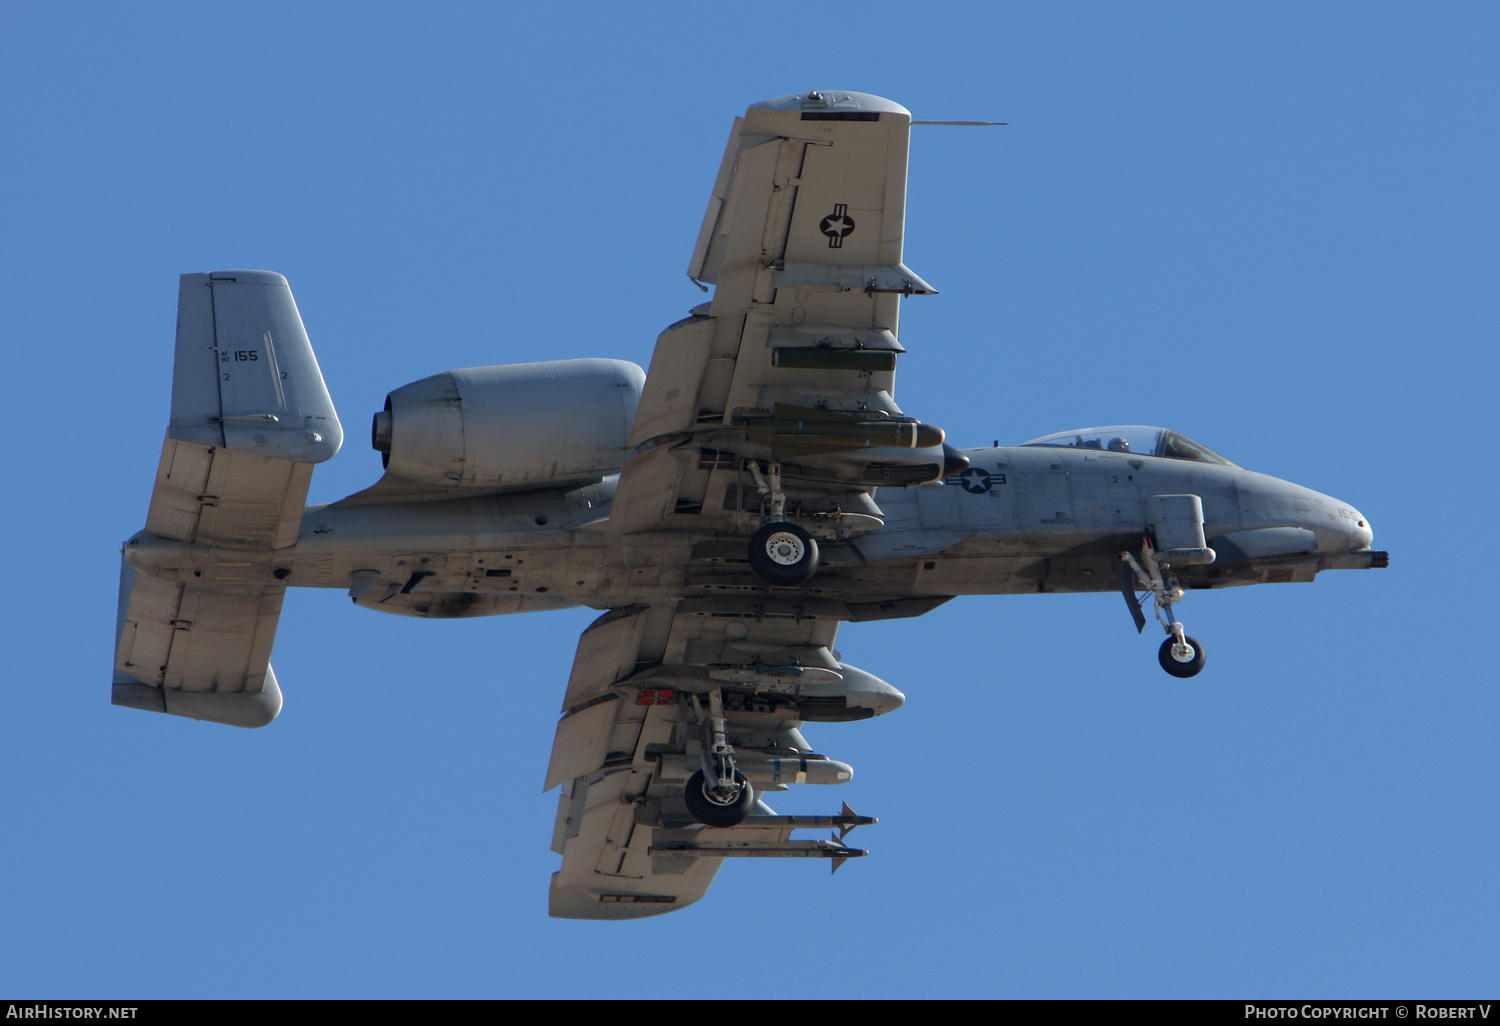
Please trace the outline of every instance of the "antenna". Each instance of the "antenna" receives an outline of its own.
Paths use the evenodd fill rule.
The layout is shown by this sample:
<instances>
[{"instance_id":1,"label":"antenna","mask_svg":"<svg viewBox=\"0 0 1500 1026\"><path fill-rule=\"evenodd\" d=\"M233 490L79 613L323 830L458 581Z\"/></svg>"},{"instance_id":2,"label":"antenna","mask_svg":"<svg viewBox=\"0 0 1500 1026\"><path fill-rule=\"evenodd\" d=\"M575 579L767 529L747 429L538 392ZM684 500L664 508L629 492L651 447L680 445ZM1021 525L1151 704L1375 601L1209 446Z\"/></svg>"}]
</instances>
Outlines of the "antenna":
<instances>
[{"instance_id":1,"label":"antenna","mask_svg":"<svg viewBox=\"0 0 1500 1026\"><path fill-rule=\"evenodd\" d=\"M1005 126L1009 123L983 121L928 120L912 120L911 125L935 125L958 126Z\"/></svg>"}]
</instances>

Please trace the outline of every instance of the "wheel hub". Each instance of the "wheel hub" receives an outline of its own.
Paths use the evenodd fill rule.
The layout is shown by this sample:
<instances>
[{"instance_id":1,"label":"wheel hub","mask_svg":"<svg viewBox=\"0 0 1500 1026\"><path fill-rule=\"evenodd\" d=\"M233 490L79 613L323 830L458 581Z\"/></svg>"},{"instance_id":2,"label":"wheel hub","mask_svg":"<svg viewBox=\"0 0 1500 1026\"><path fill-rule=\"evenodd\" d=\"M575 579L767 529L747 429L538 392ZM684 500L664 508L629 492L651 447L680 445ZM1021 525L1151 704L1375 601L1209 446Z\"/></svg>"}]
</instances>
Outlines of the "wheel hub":
<instances>
[{"instance_id":1,"label":"wheel hub","mask_svg":"<svg viewBox=\"0 0 1500 1026\"><path fill-rule=\"evenodd\" d=\"M733 786L714 788L703 786L702 792L705 799L715 805L728 807L734 805L738 802L741 790L740 786Z\"/></svg>"},{"instance_id":2,"label":"wheel hub","mask_svg":"<svg viewBox=\"0 0 1500 1026\"><path fill-rule=\"evenodd\" d=\"M786 532L779 532L767 540L766 549L768 556L775 562L781 565L790 566L794 565L801 561L804 555L804 547L799 539L793 534Z\"/></svg>"}]
</instances>

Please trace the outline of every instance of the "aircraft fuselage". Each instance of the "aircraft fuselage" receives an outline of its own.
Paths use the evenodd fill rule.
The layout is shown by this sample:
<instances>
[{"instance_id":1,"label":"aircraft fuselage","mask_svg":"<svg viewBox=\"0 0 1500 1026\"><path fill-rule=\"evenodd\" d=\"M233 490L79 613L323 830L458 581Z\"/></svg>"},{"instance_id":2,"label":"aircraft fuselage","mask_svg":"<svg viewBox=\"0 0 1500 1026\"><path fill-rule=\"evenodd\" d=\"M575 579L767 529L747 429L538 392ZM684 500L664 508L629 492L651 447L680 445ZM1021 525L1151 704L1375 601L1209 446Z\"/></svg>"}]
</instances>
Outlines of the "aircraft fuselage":
<instances>
[{"instance_id":1,"label":"aircraft fuselage","mask_svg":"<svg viewBox=\"0 0 1500 1026\"><path fill-rule=\"evenodd\" d=\"M941 484L876 492L885 526L823 545L823 565L811 582L796 588L772 588L753 576L745 559L743 536L700 531L646 532L617 541L607 559L604 528L616 478L568 490L345 507L309 505L295 547L255 557L256 567L236 570L267 574L285 585L348 589L357 603L379 611L426 617L491 615L581 605L602 609L694 597L752 601L768 595L856 603L877 619L875 605L897 603L886 615L915 615L936 603L919 601L960 595L1117 591L1116 554L1138 549L1149 527L1145 502L1154 495L1194 494L1202 499L1204 532L1208 540L1276 528L1307 531L1316 542L1304 552L1249 558L1229 545L1212 564L1177 569L1184 587L1198 589L1268 582L1310 581L1319 569L1370 566L1366 552L1374 535L1360 512L1345 502L1276 478L1235 467L1099 451L1038 447L965 449L971 467ZM149 545L132 547L132 562L161 574L186 559Z\"/></svg>"}]
</instances>

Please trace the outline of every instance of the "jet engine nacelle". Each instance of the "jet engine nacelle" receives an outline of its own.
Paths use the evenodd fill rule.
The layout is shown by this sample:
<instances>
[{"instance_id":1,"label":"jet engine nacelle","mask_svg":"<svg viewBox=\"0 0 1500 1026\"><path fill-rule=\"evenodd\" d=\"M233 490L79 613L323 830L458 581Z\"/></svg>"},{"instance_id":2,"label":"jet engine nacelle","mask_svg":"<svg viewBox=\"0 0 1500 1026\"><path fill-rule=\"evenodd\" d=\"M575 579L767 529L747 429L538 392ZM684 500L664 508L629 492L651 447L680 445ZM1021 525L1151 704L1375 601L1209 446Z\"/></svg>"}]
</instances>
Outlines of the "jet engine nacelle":
<instances>
[{"instance_id":1,"label":"jet engine nacelle","mask_svg":"<svg viewBox=\"0 0 1500 1026\"><path fill-rule=\"evenodd\" d=\"M598 480L622 467L645 376L636 363L606 359L580 359L454 370L425 378L389 393L384 410L375 414L371 439L388 472L421 484L518 490Z\"/></svg>"}]
</instances>

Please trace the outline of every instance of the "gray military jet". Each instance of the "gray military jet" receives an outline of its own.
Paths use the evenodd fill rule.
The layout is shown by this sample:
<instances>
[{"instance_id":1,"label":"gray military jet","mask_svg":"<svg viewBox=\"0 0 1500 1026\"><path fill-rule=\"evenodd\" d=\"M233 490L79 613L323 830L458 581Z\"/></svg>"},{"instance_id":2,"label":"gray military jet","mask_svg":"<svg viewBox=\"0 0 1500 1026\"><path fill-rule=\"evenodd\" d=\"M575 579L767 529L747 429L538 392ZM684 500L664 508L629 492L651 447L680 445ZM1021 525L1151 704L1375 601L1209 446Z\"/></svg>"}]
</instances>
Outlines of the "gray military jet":
<instances>
[{"instance_id":1,"label":"gray military jet","mask_svg":"<svg viewBox=\"0 0 1500 1026\"><path fill-rule=\"evenodd\" d=\"M846 834L868 816L777 816L761 797L795 783L834 784L851 779L850 766L812 751L803 724L860 720L897 709L904 695L880 678L844 662L833 646L840 623L918 616L961 594L1120 591L1139 631L1148 599L1166 634L1158 656L1167 673L1188 678L1204 668L1204 648L1174 615L1188 590L1312 580L1320 570L1385 567L1365 516L1346 502L1241 467L1174 430L1134 425L1075 429L1010 447L955 449L940 429L904 414L893 398L900 298L936 291L902 263L910 113L892 101L853 92L810 92L757 103L735 122L688 272L713 297L660 334L649 372L623 360L589 359L452 370L391 391L372 428L386 471L374 486L332 504L304 506L313 465L335 455L344 436L285 278L260 270L182 276L170 421L144 530L124 543L113 703L249 728L271 722L283 700L268 659L286 587L340 588L360 607L413 617L467 617L584 605L604 611L582 636L564 696L545 788L562 787L552 846L563 858L550 890L552 916L596 919L640 918L679 909L701 898L725 857L853 858ZM833 829L833 839L792 840L796 828Z\"/></svg>"}]
</instances>

